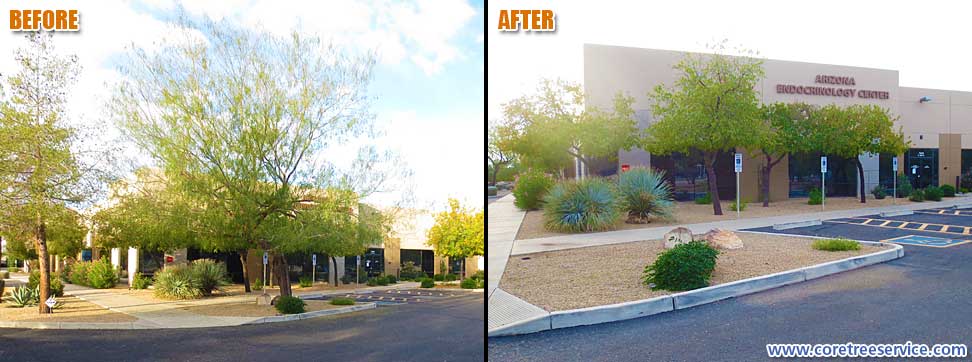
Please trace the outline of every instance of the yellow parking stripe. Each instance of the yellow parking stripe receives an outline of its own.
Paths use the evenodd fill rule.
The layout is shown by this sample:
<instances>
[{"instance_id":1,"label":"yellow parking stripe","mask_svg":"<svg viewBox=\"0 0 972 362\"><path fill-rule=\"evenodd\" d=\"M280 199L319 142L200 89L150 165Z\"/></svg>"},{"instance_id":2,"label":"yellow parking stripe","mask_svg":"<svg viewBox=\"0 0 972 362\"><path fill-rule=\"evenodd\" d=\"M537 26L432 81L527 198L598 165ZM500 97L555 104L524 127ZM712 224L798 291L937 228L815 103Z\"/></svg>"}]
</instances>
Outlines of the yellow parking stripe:
<instances>
[{"instance_id":1,"label":"yellow parking stripe","mask_svg":"<svg viewBox=\"0 0 972 362\"><path fill-rule=\"evenodd\" d=\"M972 234L972 233L970 233L970 227L964 227L963 235L964 234L968 235L971 234Z\"/></svg>"},{"instance_id":2,"label":"yellow parking stripe","mask_svg":"<svg viewBox=\"0 0 972 362\"><path fill-rule=\"evenodd\" d=\"M887 220L889 221L886 221L879 225L877 226L885 226L891 222L891 220Z\"/></svg>"},{"instance_id":3,"label":"yellow parking stripe","mask_svg":"<svg viewBox=\"0 0 972 362\"><path fill-rule=\"evenodd\" d=\"M862 225L868 225L869 222L873 221L873 219L866 219L866 221L862 222Z\"/></svg>"},{"instance_id":4,"label":"yellow parking stripe","mask_svg":"<svg viewBox=\"0 0 972 362\"><path fill-rule=\"evenodd\" d=\"M923 224L918 228L916 229L920 231L923 230L928 226L930 225L928 224Z\"/></svg>"},{"instance_id":5,"label":"yellow parking stripe","mask_svg":"<svg viewBox=\"0 0 972 362\"><path fill-rule=\"evenodd\" d=\"M947 210L941 210L937 213L940 214L945 214L943 213Z\"/></svg>"},{"instance_id":6,"label":"yellow parking stripe","mask_svg":"<svg viewBox=\"0 0 972 362\"><path fill-rule=\"evenodd\" d=\"M949 226L947 225L943 225L940 231L941 232L948 232L948 230Z\"/></svg>"},{"instance_id":7,"label":"yellow parking stripe","mask_svg":"<svg viewBox=\"0 0 972 362\"><path fill-rule=\"evenodd\" d=\"M904 223L896 227L899 228L904 228L907 224L908 226L909 222L902 222Z\"/></svg>"}]
</instances>

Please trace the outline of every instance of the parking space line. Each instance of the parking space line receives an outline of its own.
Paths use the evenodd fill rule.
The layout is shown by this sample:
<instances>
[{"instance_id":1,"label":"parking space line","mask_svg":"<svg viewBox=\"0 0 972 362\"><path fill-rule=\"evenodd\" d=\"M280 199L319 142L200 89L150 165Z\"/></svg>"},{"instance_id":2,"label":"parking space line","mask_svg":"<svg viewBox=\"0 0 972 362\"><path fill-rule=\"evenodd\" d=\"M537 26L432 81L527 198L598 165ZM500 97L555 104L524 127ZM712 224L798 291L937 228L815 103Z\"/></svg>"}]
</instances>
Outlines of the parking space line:
<instances>
[{"instance_id":1,"label":"parking space line","mask_svg":"<svg viewBox=\"0 0 972 362\"><path fill-rule=\"evenodd\" d=\"M877 226L885 226L891 222L893 221L890 220L888 220L879 225Z\"/></svg>"},{"instance_id":2,"label":"parking space line","mask_svg":"<svg viewBox=\"0 0 972 362\"><path fill-rule=\"evenodd\" d=\"M902 229L920 231L924 231L958 235L970 235L969 231L969 227L963 227L966 229L962 232L950 231L938 231L924 230L924 228L930 225L947 226L942 224L919 223L913 222L904 222L904 224L897 226L882 226L874 224L872 225L866 225L864 226ZM860 222L839 221L833 220L827 220L823 222L834 223L838 223L854 225L864 225ZM917 228L905 228L905 226L910 224L920 224L921 226Z\"/></svg>"},{"instance_id":3,"label":"parking space line","mask_svg":"<svg viewBox=\"0 0 972 362\"><path fill-rule=\"evenodd\" d=\"M948 232L949 226L950 225L943 225L940 231L941 232Z\"/></svg>"},{"instance_id":4,"label":"parking space line","mask_svg":"<svg viewBox=\"0 0 972 362\"><path fill-rule=\"evenodd\" d=\"M926 227L930 225L926 223L924 223L918 228L916 229L920 231L926 230L925 229Z\"/></svg>"},{"instance_id":5,"label":"parking space line","mask_svg":"<svg viewBox=\"0 0 972 362\"><path fill-rule=\"evenodd\" d=\"M902 222L904 223L896 227L899 228L904 228L907 224L908 226L909 222Z\"/></svg>"}]
</instances>

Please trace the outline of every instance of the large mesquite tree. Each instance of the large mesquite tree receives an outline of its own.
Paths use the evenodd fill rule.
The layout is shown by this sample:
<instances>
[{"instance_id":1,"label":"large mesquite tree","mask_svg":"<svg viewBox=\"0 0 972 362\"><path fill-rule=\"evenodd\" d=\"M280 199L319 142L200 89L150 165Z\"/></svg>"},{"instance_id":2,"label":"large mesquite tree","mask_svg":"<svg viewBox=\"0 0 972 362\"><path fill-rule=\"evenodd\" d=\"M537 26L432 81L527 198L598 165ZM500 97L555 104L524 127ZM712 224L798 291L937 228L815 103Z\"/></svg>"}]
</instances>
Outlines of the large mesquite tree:
<instances>
[{"instance_id":1,"label":"large mesquite tree","mask_svg":"<svg viewBox=\"0 0 972 362\"><path fill-rule=\"evenodd\" d=\"M358 198L380 189L391 174L372 148L365 148L352 170L343 173L324 158L323 151L352 137L369 135L371 116L365 90L374 64L373 56L349 56L342 49L296 33L283 38L225 23L207 22L201 25L182 23L184 40L166 44L158 51L135 50L122 70L126 77L115 93L112 108L124 133L155 158L169 182L185 196L188 202L210 213L218 213L216 230L235 233L230 240L244 259L247 249L270 250L282 295L290 295L288 268L284 253L300 249L311 252L300 239L319 227L309 227L308 212L321 204L318 190L351 190ZM192 35L202 33L204 40Z\"/></svg>"},{"instance_id":2,"label":"large mesquite tree","mask_svg":"<svg viewBox=\"0 0 972 362\"><path fill-rule=\"evenodd\" d=\"M702 152L715 216L722 215L715 167L719 153L739 148L750 149L760 144L763 136L762 117L756 87L764 74L761 61L747 56L729 56L721 54L721 47L713 54L689 54L673 67L681 76L670 88L660 84L649 95L655 102L652 113L656 121L649 127L643 148L653 153L667 154L674 152L687 152L695 148Z\"/></svg>"},{"instance_id":3,"label":"large mesquite tree","mask_svg":"<svg viewBox=\"0 0 972 362\"><path fill-rule=\"evenodd\" d=\"M815 108L807 104L801 103L773 103L763 107L764 121L764 136L758 148L765 160L762 170L760 185L760 191L764 207L768 207L770 198L771 170L782 160L794 153L810 151L812 147L810 136L813 132L814 122L812 118L815 113Z\"/></svg>"}]
</instances>

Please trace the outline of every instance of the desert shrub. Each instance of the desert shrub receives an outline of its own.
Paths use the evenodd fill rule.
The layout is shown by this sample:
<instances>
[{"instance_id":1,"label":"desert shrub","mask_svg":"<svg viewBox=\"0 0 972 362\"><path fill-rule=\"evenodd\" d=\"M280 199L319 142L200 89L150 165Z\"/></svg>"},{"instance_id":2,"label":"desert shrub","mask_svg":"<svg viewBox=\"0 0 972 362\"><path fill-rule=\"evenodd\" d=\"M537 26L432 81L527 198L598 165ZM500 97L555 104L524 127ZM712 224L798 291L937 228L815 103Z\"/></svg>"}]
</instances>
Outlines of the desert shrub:
<instances>
[{"instance_id":1,"label":"desert shrub","mask_svg":"<svg viewBox=\"0 0 972 362\"><path fill-rule=\"evenodd\" d=\"M62 268L58 274L59 279L64 283L70 283L70 278L69 278L73 268L73 263L65 263L65 264Z\"/></svg>"},{"instance_id":2,"label":"desert shrub","mask_svg":"<svg viewBox=\"0 0 972 362\"><path fill-rule=\"evenodd\" d=\"M941 188L933 186L929 186L923 190L923 195L926 200L933 201L941 201L943 196L943 192Z\"/></svg>"},{"instance_id":3,"label":"desert shrub","mask_svg":"<svg viewBox=\"0 0 972 362\"><path fill-rule=\"evenodd\" d=\"M434 283L433 279L429 278L425 277L427 278L423 278L420 280L421 284L421 288L433 288L435 284Z\"/></svg>"},{"instance_id":4,"label":"desert shrub","mask_svg":"<svg viewBox=\"0 0 972 362\"><path fill-rule=\"evenodd\" d=\"M355 280L356 280L354 276L349 274L344 274L340 279L343 284L349 284L355 282Z\"/></svg>"},{"instance_id":5,"label":"desert shrub","mask_svg":"<svg viewBox=\"0 0 972 362\"><path fill-rule=\"evenodd\" d=\"M251 282L251 290L258 291L263 290L263 283L262 279L258 278L252 281Z\"/></svg>"},{"instance_id":6,"label":"desert shrub","mask_svg":"<svg viewBox=\"0 0 972 362\"><path fill-rule=\"evenodd\" d=\"M302 276L298 278L300 288L307 288L312 287L313 283L311 277L306 276Z\"/></svg>"},{"instance_id":7,"label":"desert shrub","mask_svg":"<svg viewBox=\"0 0 972 362\"><path fill-rule=\"evenodd\" d=\"M99 289L104 289L113 288L118 283L119 279L118 274L113 265L107 259L103 259L92 263L87 269L87 286Z\"/></svg>"},{"instance_id":8,"label":"desert shrub","mask_svg":"<svg viewBox=\"0 0 972 362\"><path fill-rule=\"evenodd\" d=\"M924 201L924 197L923 190L919 189L917 189L912 191L908 199L914 202L920 202Z\"/></svg>"},{"instance_id":9,"label":"desert shrub","mask_svg":"<svg viewBox=\"0 0 972 362\"><path fill-rule=\"evenodd\" d=\"M485 274L483 270L477 270L471 277L475 279L484 280L485 280Z\"/></svg>"},{"instance_id":10,"label":"desert shrub","mask_svg":"<svg viewBox=\"0 0 972 362\"><path fill-rule=\"evenodd\" d=\"M623 219L624 204L617 192L616 187L606 180L599 178L588 178L581 180L572 180L561 182L554 186L544 198L544 215L546 229L563 232L587 232L613 229Z\"/></svg>"},{"instance_id":11,"label":"desert shrub","mask_svg":"<svg viewBox=\"0 0 972 362\"><path fill-rule=\"evenodd\" d=\"M460 287L463 289L476 289L480 285L480 281L476 279L472 278L466 278L460 282Z\"/></svg>"},{"instance_id":12,"label":"desert shrub","mask_svg":"<svg viewBox=\"0 0 972 362\"><path fill-rule=\"evenodd\" d=\"M947 184L940 187L944 197L955 197L956 191L955 187Z\"/></svg>"},{"instance_id":13,"label":"desert shrub","mask_svg":"<svg viewBox=\"0 0 972 362\"><path fill-rule=\"evenodd\" d=\"M414 280L420 278L425 277L425 275L420 268L416 266L414 262L408 261L401 265L399 275L402 280Z\"/></svg>"},{"instance_id":14,"label":"desert shrub","mask_svg":"<svg viewBox=\"0 0 972 362\"><path fill-rule=\"evenodd\" d=\"M836 251L859 250L860 246L858 242L842 238L834 238L832 239L823 239L815 240L812 244L812 249L827 251Z\"/></svg>"},{"instance_id":15,"label":"desert shrub","mask_svg":"<svg viewBox=\"0 0 972 362\"><path fill-rule=\"evenodd\" d=\"M965 193L969 193L970 191L970 189L962 187L961 189L960 187L960 192L964 194Z\"/></svg>"},{"instance_id":16,"label":"desert shrub","mask_svg":"<svg viewBox=\"0 0 972 362\"><path fill-rule=\"evenodd\" d=\"M910 180L907 176L902 174L897 176L897 183L896 188L898 197L909 197L914 190Z\"/></svg>"},{"instance_id":17,"label":"desert shrub","mask_svg":"<svg viewBox=\"0 0 972 362\"><path fill-rule=\"evenodd\" d=\"M148 288L151 284L151 279L145 276L141 273L135 273L132 282L132 288L140 290Z\"/></svg>"},{"instance_id":18,"label":"desert shrub","mask_svg":"<svg viewBox=\"0 0 972 362\"><path fill-rule=\"evenodd\" d=\"M671 249L661 253L653 264L646 266L643 276L643 283L655 290L683 291L706 287L714 269L719 252L702 241L694 241L678 245Z\"/></svg>"},{"instance_id":19,"label":"desert shrub","mask_svg":"<svg viewBox=\"0 0 972 362\"><path fill-rule=\"evenodd\" d=\"M812 188L809 192L809 196L808 203L810 205L819 205L821 204L823 199L823 195L821 191L820 190L816 188Z\"/></svg>"},{"instance_id":20,"label":"desert shrub","mask_svg":"<svg viewBox=\"0 0 972 362\"><path fill-rule=\"evenodd\" d=\"M643 167L635 167L620 174L618 178L618 191L624 202L630 221L641 223L646 222L653 218L669 219L673 216L674 208L672 197L671 185L664 180L665 172Z\"/></svg>"},{"instance_id":21,"label":"desert shrub","mask_svg":"<svg viewBox=\"0 0 972 362\"><path fill-rule=\"evenodd\" d=\"M694 201L697 204L711 204L712 202L711 196L710 193L706 193L704 196L696 198Z\"/></svg>"},{"instance_id":22,"label":"desert shrub","mask_svg":"<svg viewBox=\"0 0 972 362\"><path fill-rule=\"evenodd\" d=\"M886 196L886 192L884 188L880 185L876 185L871 191L872 195L877 199L884 199Z\"/></svg>"},{"instance_id":23,"label":"desert shrub","mask_svg":"<svg viewBox=\"0 0 972 362\"><path fill-rule=\"evenodd\" d=\"M371 278L373 279L369 279L366 283L366 285L371 286L376 286L380 285L379 282L379 281L384 279L380 278ZM387 285L387 283L384 284Z\"/></svg>"},{"instance_id":24,"label":"desert shrub","mask_svg":"<svg viewBox=\"0 0 972 362\"><path fill-rule=\"evenodd\" d=\"M442 274L436 274L433 276L433 280L436 281L444 281L444 275Z\"/></svg>"},{"instance_id":25,"label":"desert shrub","mask_svg":"<svg viewBox=\"0 0 972 362\"><path fill-rule=\"evenodd\" d=\"M748 201L745 199L740 199L739 211L745 211L747 204L748 206ZM734 200L730 203L729 210L732 211L736 211L737 206L736 205L736 201Z\"/></svg>"},{"instance_id":26,"label":"desert shrub","mask_svg":"<svg viewBox=\"0 0 972 362\"><path fill-rule=\"evenodd\" d=\"M39 286L40 275L40 271L38 270L34 270L29 273L27 287L30 288L35 288Z\"/></svg>"},{"instance_id":27,"label":"desert shrub","mask_svg":"<svg viewBox=\"0 0 972 362\"><path fill-rule=\"evenodd\" d=\"M38 305L40 301L39 289L35 287L33 288L23 285L13 289L10 299L13 304L18 307L25 307Z\"/></svg>"},{"instance_id":28,"label":"desert shrub","mask_svg":"<svg viewBox=\"0 0 972 362\"><path fill-rule=\"evenodd\" d=\"M385 275L384 277L388 284L396 284L398 281L396 276L395 275L387 274L389 275Z\"/></svg>"},{"instance_id":29,"label":"desert shrub","mask_svg":"<svg viewBox=\"0 0 972 362\"><path fill-rule=\"evenodd\" d=\"M542 172L536 171L529 171L521 174L512 192L515 198L514 202L515 206L523 210L535 210L540 208L543 199L546 194L554 184L553 179Z\"/></svg>"},{"instance_id":30,"label":"desert shrub","mask_svg":"<svg viewBox=\"0 0 972 362\"><path fill-rule=\"evenodd\" d=\"M297 297L291 296L281 296L278 297L274 306L277 311L283 314L296 314L305 312L305 307L306 303L301 299Z\"/></svg>"},{"instance_id":31,"label":"desert shrub","mask_svg":"<svg viewBox=\"0 0 972 362\"><path fill-rule=\"evenodd\" d=\"M338 297L330 299L330 304L335 305L354 305L355 303L354 299L350 298L342 297Z\"/></svg>"},{"instance_id":32,"label":"desert shrub","mask_svg":"<svg viewBox=\"0 0 972 362\"><path fill-rule=\"evenodd\" d=\"M157 297L169 299L193 299L201 297L203 293L198 281L193 278L192 271L188 265L175 265L166 267L166 268L156 273L154 285L155 285L154 293Z\"/></svg>"},{"instance_id":33,"label":"desert shrub","mask_svg":"<svg viewBox=\"0 0 972 362\"><path fill-rule=\"evenodd\" d=\"M59 276L60 273L55 273L57 274L52 275L50 281L49 286L52 294L57 297L62 297L64 294L64 285Z\"/></svg>"},{"instance_id":34,"label":"desert shrub","mask_svg":"<svg viewBox=\"0 0 972 362\"><path fill-rule=\"evenodd\" d=\"M80 285L88 285L88 277L89 269L91 268L92 262L76 262L69 271L68 278L71 284Z\"/></svg>"},{"instance_id":35,"label":"desert shrub","mask_svg":"<svg viewBox=\"0 0 972 362\"><path fill-rule=\"evenodd\" d=\"M445 274L443 278L443 281L449 282L453 281L458 280L458 275L450 273L449 274Z\"/></svg>"},{"instance_id":36,"label":"desert shrub","mask_svg":"<svg viewBox=\"0 0 972 362\"><path fill-rule=\"evenodd\" d=\"M226 267L225 264L216 262L210 259L200 259L192 261L189 265L191 273L191 278L194 279L199 288L201 293L205 296L210 296L212 292L225 285L229 284Z\"/></svg>"}]
</instances>

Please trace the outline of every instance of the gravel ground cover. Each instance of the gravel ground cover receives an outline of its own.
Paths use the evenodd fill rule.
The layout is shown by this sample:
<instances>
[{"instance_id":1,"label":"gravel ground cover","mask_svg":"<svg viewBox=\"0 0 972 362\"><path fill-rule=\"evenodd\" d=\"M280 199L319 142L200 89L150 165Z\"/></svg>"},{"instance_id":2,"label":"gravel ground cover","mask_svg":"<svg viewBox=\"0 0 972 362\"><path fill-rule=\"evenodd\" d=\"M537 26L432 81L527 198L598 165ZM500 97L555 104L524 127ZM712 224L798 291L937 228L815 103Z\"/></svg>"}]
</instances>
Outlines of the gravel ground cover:
<instances>
[{"instance_id":1,"label":"gravel ground cover","mask_svg":"<svg viewBox=\"0 0 972 362\"><path fill-rule=\"evenodd\" d=\"M83 322L106 323L133 322L138 319L126 314L112 311L72 296L66 296L57 298L64 305L50 314L39 314L37 306L21 308L13 306L8 300L0 305L0 320L5 321L63 322Z\"/></svg>"},{"instance_id":2,"label":"gravel ground cover","mask_svg":"<svg viewBox=\"0 0 972 362\"><path fill-rule=\"evenodd\" d=\"M203 305L179 308L183 310L198 314L210 316L258 317L275 316L280 315L273 306L263 305L258 305L253 301L251 302L217 304ZM339 306L331 305L329 301L321 300L305 300L305 311L308 312L338 308L346 306Z\"/></svg>"},{"instance_id":3,"label":"gravel ground cover","mask_svg":"<svg viewBox=\"0 0 972 362\"><path fill-rule=\"evenodd\" d=\"M672 293L664 290L653 291L641 283L641 278L645 266L653 263L659 253L665 250L661 240L651 240L512 256L509 261L499 287L531 303L549 311L573 309L645 299ZM709 285L715 285L880 251L882 247L865 245L858 251L825 252L812 249L811 244L814 239L782 235L773 235L737 232L744 244L744 248L735 250L721 250Z\"/></svg>"},{"instance_id":4,"label":"gravel ground cover","mask_svg":"<svg viewBox=\"0 0 972 362\"><path fill-rule=\"evenodd\" d=\"M617 230L635 229L730 220L736 220L736 212L729 209L729 200L722 203L724 215L718 216L712 214L712 204L700 205L690 202L677 202L674 220L655 220L646 224L634 224L622 223L617 226ZM818 212L823 211L820 205L807 205L807 198L796 198L771 203L769 207L762 207L760 203L751 202L740 214L740 218L755 218L793 214ZM543 214L542 210L534 210L526 213L517 235L516 240L530 239L564 235L568 234L549 231L544 228ZM862 204L857 197L827 197L826 202L827 211L850 209L889 206L893 206L891 198L879 200L868 197L867 202ZM896 200L897 205L911 204L907 199L901 198Z\"/></svg>"}]
</instances>

